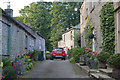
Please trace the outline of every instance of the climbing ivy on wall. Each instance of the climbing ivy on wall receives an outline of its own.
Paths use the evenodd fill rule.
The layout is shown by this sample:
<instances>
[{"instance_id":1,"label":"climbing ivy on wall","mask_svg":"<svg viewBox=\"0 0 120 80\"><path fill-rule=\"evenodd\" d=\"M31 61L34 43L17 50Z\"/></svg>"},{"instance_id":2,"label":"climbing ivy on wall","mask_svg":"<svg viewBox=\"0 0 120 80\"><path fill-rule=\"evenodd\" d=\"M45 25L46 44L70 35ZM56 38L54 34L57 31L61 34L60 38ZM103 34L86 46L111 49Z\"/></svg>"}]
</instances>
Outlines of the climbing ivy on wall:
<instances>
[{"instance_id":1,"label":"climbing ivy on wall","mask_svg":"<svg viewBox=\"0 0 120 80\"><path fill-rule=\"evenodd\" d=\"M93 33L93 31L91 27L91 23L89 17L87 19L87 23L85 27L85 37L86 47L92 49L92 39L88 38L89 33Z\"/></svg>"},{"instance_id":2,"label":"climbing ivy on wall","mask_svg":"<svg viewBox=\"0 0 120 80\"><path fill-rule=\"evenodd\" d=\"M109 53L113 54L115 50L115 33L114 28L115 30L114 23L114 14L113 10L114 12L114 7L112 2L107 2L103 7L102 5L101 16L101 27L102 37L103 41L102 46L103 51L109 52Z\"/></svg>"}]
</instances>

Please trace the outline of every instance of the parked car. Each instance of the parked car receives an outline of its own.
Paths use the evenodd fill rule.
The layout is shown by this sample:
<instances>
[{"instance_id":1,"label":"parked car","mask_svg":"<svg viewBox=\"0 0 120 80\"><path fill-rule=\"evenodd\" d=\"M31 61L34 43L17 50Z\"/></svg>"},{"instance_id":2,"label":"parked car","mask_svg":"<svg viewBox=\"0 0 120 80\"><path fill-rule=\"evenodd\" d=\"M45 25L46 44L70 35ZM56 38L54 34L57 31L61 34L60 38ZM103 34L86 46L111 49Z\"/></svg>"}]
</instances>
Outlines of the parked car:
<instances>
[{"instance_id":1,"label":"parked car","mask_svg":"<svg viewBox=\"0 0 120 80\"><path fill-rule=\"evenodd\" d=\"M54 48L51 55L51 60L55 59L59 59L64 60L66 59L66 54L63 48Z\"/></svg>"}]
</instances>

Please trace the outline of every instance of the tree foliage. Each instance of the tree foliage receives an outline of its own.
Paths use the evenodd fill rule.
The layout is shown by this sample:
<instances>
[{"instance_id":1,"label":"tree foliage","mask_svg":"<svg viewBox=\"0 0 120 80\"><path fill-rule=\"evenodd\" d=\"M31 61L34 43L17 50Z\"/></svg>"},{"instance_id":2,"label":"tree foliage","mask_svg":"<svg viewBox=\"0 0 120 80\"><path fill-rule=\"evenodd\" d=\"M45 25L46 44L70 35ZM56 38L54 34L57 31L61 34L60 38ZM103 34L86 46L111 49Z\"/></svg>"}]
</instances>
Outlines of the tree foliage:
<instances>
[{"instance_id":1,"label":"tree foliage","mask_svg":"<svg viewBox=\"0 0 120 80\"><path fill-rule=\"evenodd\" d=\"M51 22L50 21L52 17L49 12L50 12L50 8L52 3L50 1L49 3L45 2L34 2L29 5L24 7L24 9L22 9L18 12L22 15L15 18L18 19L20 21L21 21L27 25L29 25L30 23L30 25L33 29L37 29L42 36L46 38L46 49L48 50L52 49L50 43L49 45L50 41L49 39L51 35L50 32L52 28L51 27Z\"/></svg>"},{"instance_id":2,"label":"tree foliage","mask_svg":"<svg viewBox=\"0 0 120 80\"><path fill-rule=\"evenodd\" d=\"M61 37L62 33L63 32L67 29L65 28L71 28L71 26L74 26L78 24L79 22L80 24L80 19L78 18L80 18L79 14L80 15L79 9L76 13L74 10L74 9L76 5L80 6L80 3L71 2L70 4L70 2L66 3L58 2L56 3L55 1L52 5L50 13L53 17L52 16L51 22L52 28L53 28L51 32L51 36L50 40L53 47L57 47L58 44L57 44L59 40L60 40L62 36Z\"/></svg>"},{"instance_id":3,"label":"tree foliage","mask_svg":"<svg viewBox=\"0 0 120 80\"><path fill-rule=\"evenodd\" d=\"M74 37L75 45L77 48L80 47L81 47L81 38L80 31L78 29L76 34L75 32L75 39Z\"/></svg>"},{"instance_id":4,"label":"tree foliage","mask_svg":"<svg viewBox=\"0 0 120 80\"><path fill-rule=\"evenodd\" d=\"M30 24L33 29L37 29L41 35L45 37L46 39L46 49L50 51L51 51L52 47L57 47L57 43L61 38L61 36L62 32L66 30L66 28L71 28L71 26L75 26L76 24L80 23L80 15L79 17L80 13L79 10L75 12L74 9L76 5L79 6L80 6L80 3L70 2L63 3L61 2L52 2L54 3L48 2L34 2L29 5L24 7L24 9L21 9L19 12L21 15L17 17L16 18L21 21L27 25L29 25Z\"/></svg>"}]
</instances>

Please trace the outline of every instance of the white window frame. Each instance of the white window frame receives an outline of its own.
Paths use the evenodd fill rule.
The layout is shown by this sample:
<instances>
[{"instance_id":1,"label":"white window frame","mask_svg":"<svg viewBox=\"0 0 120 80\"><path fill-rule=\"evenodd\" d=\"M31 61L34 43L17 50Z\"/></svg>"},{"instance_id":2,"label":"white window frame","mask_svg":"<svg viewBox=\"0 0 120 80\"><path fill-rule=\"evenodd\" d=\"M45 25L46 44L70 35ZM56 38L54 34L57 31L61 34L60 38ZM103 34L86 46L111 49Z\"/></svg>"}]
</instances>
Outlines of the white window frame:
<instances>
[{"instance_id":1,"label":"white window frame","mask_svg":"<svg viewBox=\"0 0 120 80\"><path fill-rule=\"evenodd\" d=\"M42 45L41 44L41 40L39 40L39 48L40 50Z\"/></svg>"}]
</instances>

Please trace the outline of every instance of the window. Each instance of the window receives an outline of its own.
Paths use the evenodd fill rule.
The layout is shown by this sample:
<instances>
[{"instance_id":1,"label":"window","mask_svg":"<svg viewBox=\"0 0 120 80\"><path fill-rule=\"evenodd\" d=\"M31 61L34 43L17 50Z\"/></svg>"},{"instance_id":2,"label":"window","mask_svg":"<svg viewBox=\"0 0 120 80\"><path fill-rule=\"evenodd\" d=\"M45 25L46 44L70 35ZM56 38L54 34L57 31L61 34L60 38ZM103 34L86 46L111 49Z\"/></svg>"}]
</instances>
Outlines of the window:
<instances>
[{"instance_id":1,"label":"window","mask_svg":"<svg viewBox=\"0 0 120 80\"><path fill-rule=\"evenodd\" d=\"M61 51L65 49L62 48L56 48L55 51Z\"/></svg>"},{"instance_id":2,"label":"window","mask_svg":"<svg viewBox=\"0 0 120 80\"><path fill-rule=\"evenodd\" d=\"M32 45L31 39L30 38L29 42L30 48Z\"/></svg>"},{"instance_id":3,"label":"window","mask_svg":"<svg viewBox=\"0 0 120 80\"><path fill-rule=\"evenodd\" d=\"M19 29L17 27L17 32L19 32Z\"/></svg>"},{"instance_id":4,"label":"window","mask_svg":"<svg viewBox=\"0 0 120 80\"><path fill-rule=\"evenodd\" d=\"M65 34L64 36L64 43L65 41Z\"/></svg>"},{"instance_id":5,"label":"window","mask_svg":"<svg viewBox=\"0 0 120 80\"><path fill-rule=\"evenodd\" d=\"M29 36L25 35L25 49L29 48L28 47L28 37Z\"/></svg>"},{"instance_id":6,"label":"window","mask_svg":"<svg viewBox=\"0 0 120 80\"><path fill-rule=\"evenodd\" d=\"M36 47L36 40L34 40L34 47Z\"/></svg>"},{"instance_id":7,"label":"window","mask_svg":"<svg viewBox=\"0 0 120 80\"><path fill-rule=\"evenodd\" d=\"M39 40L39 49L41 49L41 40Z\"/></svg>"},{"instance_id":8,"label":"window","mask_svg":"<svg viewBox=\"0 0 120 80\"><path fill-rule=\"evenodd\" d=\"M72 30L71 32L71 41L72 39Z\"/></svg>"},{"instance_id":9,"label":"window","mask_svg":"<svg viewBox=\"0 0 120 80\"><path fill-rule=\"evenodd\" d=\"M87 7L86 11L87 17L88 15L88 9Z\"/></svg>"},{"instance_id":10,"label":"window","mask_svg":"<svg viewBox=\"0 0 120 80\"><path fill-rule=\"evenodd\" d=\"M34 40L32 40L32 47L34 47Z\"/></svg>"}]
</instances>

